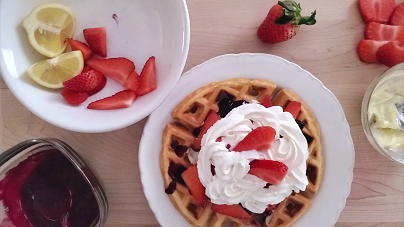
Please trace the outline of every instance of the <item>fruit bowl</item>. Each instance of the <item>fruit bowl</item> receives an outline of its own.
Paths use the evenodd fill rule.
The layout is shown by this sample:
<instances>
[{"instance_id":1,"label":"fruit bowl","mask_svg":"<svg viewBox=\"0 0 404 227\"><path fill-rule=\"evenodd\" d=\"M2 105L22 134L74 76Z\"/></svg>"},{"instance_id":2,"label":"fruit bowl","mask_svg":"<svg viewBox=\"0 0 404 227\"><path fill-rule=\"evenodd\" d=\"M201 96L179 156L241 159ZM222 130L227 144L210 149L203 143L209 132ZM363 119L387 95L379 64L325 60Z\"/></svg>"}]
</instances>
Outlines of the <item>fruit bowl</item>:
<instances>
[{"instance_id":1,"label":"fruit bowl","mask_svg":"<svg viewBox=\"0 0 404 227\"><path fill-rule=\"evenodd\" d=\"M21 24L23 19L36 7L47 2L43 1L22 1L6 0L0 2L0 72L8 87L21 103L33 113L42 119L54 125L72 131L93 133L110 131L120 129L135 123L147 116L161 103L173 88L182 73L188 53L190 32L189 16L185 0L169 0L165 1L153 0L146 1L136 0L125 0L117 1L112 4L107 0L98 1L94 0L80 1L66 0L58 2L71 8L76 17L76 28L73 38L84 41L83 29L91 27L105 27L107 35L108 58L125 57L132 60L136 66L135 70L139 73L150 56L155 56L157 73L156 72L157 90L138 98L132 106L125 109L101 111L91 110L86 108L89 103L112 95L122 90L122 86L109 78L105 88L77 107L67 104L61 95L61 90L47 89L37 84L27 76L26 70L33 64L46 58L34 50L30 45L26 34Z\"/></svg>"}]
</instances>

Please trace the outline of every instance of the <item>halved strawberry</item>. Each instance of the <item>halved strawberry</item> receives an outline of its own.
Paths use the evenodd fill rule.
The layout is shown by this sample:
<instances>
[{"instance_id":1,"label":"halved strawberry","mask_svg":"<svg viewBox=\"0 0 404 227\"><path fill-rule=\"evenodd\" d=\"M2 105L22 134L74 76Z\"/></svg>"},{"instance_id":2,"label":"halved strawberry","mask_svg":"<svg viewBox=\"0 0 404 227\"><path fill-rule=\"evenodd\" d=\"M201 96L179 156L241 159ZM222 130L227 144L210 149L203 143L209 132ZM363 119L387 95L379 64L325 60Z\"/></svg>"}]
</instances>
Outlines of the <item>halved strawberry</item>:
<instances>
[{"instance_id":1,"label":"halved strawberry","mask_svg":"<svg viewBox=\"0 0 404 227\"><path fill-rule=\"evenodd\" d=\"M367 39L379 41L395 41L400 43L404 43L404 26L397 26L381 24L373 22L372 22L367 25L365 33L365 38Z\"/></svg>"},{"instance_id":2,"label":"halved strawberry","mask_svg":"<svg viewBox=\"0 0 404 227\"><path fill-rule=\"evenodd\" d=\"M157 88L156 79L156 74L155 57L153 56L148 59L148 60L145 64L145 65L140 75L140 85L138 91L137 89L137 94L140 96L144 95L153 91Z\"/></svg>"},{"instance_id":3,"label":"halved strawberry","mask_svg":"<svg viewBox=\"0 0 404 227\"><path fill-rule=\"evenodd\" d=\"M88 90L88 95L91 96L97 93L102 90L105 86L107 82L106 78L105 77L104 75L99 82L99 84L93 89L89 91Z\"/></svg>"},{"instance_id":4,"label":"halved strawberry","mask_svg":"<svg viewBox=\"0 0 404 227\"><path fill-rule=\"evenodd\" d=\"M376 63L378 62L377 57L376 55L379 48L385 44L389 42L387 41L382 41L366 40L364 39L359 42L357 47L357 51L359 58L362 62L369 63Z\"/></svg>"},{"instance_id":5,"label":"halved strawberry","mask_svg":"<svg viewBox=\"0 0 404 227\"><path fill-rule=\"evenodd\" d=\"M74 51L78 50L82 52L83 58L85 60L87 60L92 55L92 51L90 47L86 44L80 41L68 38L66 41L70 46L73 51Z\"/></svg>"},{"instance_id":6,"label":"halved strawberry","mask_svg":"<svg viewBox=\"0 0 404 227\"><path fill-rule=\"evenodd\" d=\"M286 175L288 171L288 168L284 163L276 161L270 160L255 160L251 162L250 163L250 167L249 174L250 174L254 175L263 180L273 185L278 185L283 179Z\"/></svg>"},{"instance_id":7,"label":"halved strawberry","mask_svg":"<svg viewBox=\"0 0 404 227\"><path fill-rule=\"evenodd\" d=\"M134 71L135 67L134 63L128 59L126 58L122 58L100 59L96 59L92 58L87 60L86 63L87 64L96 70L109 77L113 79L122 85L125 83L130 74Z\"/></svg>"},{"instance_id":8,"label":"halved strawberry","mask_svg":"<svg viewBox=\"0 0 404 227\"><path fill-rule=\"evenodd\" d=\"M84 37L87 42L91 48L93 52L103 57L107 57L106 35L106 31L104 27L99 27L95 28L88 28L83 30Z\"/></svg>"},{"instance_id":9,"label":"halved strawberry","mask_svg":"<svg viewBox=\"0 0 404 227\"><path fill-rule=\"evenodd\" d=\"M205 193L205 188L200 181L198 174L197 166L190 166L187 170L182 173L182 177L190 192L194 198L198 206L202 207L202 208L206 207L206 206L208 202L208 198Z\"/></svg>"},{"instance_id":10,"label":"halved strawberry","mask_svg":"<svg viewBox=\"0 0 404 227\"><path fill-rule=\"evenodd\" d=\"M268 126L262 126L264 127L260 127L256 128L249 133L244 139L237 144L233 150L234 151L244 151L255 150L259 151L268 150L275 139L276 132L272 127Z\"/></svg>"},{"instance_id":11,"label":"halved strawberry","mask_svg":"<svg viewBox=\"0 0 404 227\"><path fill-rule=\"evenodd\" d=\"M87 100L88 96L87 92L78 91L74 91L64 88L66 89L63 89L62 93L61 93L64 98L69 104L74 105L78 105L82 103Z\"/></svg>"},{"instance_id":12,"label":"halved strawberry","mask_svg":"<svg viewBox=\"0 0 404 227\"><path fill-rule=\"evenodd\" d=\"M296 119L301 109L301 103L296 101L290 101L284 110L284 112L288 112L292 114L293 118Z\"/></svg>"},{"instance_id":13,"label":"halved strawberry","mask_svg":"<svg viewBox=\"0 0 404 227\"><path fill-rule=\"evenodd\" d=\"M393 15L391 16L389 24L399 26L404 26L404 2L398 5L393 13Z\"/></svg>"},{"instance_id":14,"label":"halved strawberry","mask_svg":"<svg viewBox=\"0 0 404 227\"><path fill-rule=\"evenodd\" d=\"M81 91L86 92L91 90L95 88L105 80L105 79L104 75L97 71L93 69L91 69L86 71L64 82L63 83L64 88L74 91Z\"/></svg>"},{"instance_id":15,"label":"halved strawberry","mask_svg":"<svg viewBox=\"0 0 404 227\"><path fill-rule=\"evenodd\" d=\"M140 80L139 75L135 72L137 71L133 71L129 76L123 86L126 88L136 92L139 88L140 84Z\"/></svg>"},{"instance_id":16,"label":"halved strawberry","mask_svg":"<svg viewBox=\"0 0 404 227\"><path fill-rule=\"evenodd\" d=\"M383 23L387 23L395 8L395 0L360 0L358 1L359 5L359 8L362 15L362 17L365 22L365 23L374 22Z\"/></svg>"},{"instance_id":17,"label":"halved strawberry","mask_svg":"<svg viewBox=\"0 0 404 227\"><path fill-rule=\"evenodd\" d=\"M85 65L83 68L82 72L84 72L88 71L92 69L89 65Z\"/></svg>"},{"instance_id":18,"label":"halved strawberry","mask_svg":"<svg viewBox=\"0 0 404 227\"><path fill-rule=\"evenodd\" d=\"M384 64L389 67L392 67L400 63L404 62L404 47L401 47L396 44L392 42L390 42L380 47L378 52L377 53L377 58L379 62Z\"/></svg>"},{"instance_id":19,"label":"halved strawberry","mask_svg":"<svg viewBox=\"0 0 404 227\"><path fill-rule=\"evenodd\" d=\"M220 117L215 111L211 110L208 115L204 122L204 123L200 132L197 139L195 141L194 146L197 150L201 149L201 143L203 136L207 132L209 128L219 120L221 119Z\"/></svg>"},{"instance_id":20,"label":"halved strawberry","mask_svg":"<svg viewBox=\"0 0 404 227\"><path fill-rule=\"evenodd\" d=\"M93 102L89 104L87 108L90 109L101 110L105 110L120 109L130 107L136 99L137 98L136 93L130 90L125 90L115 94L112 96Z\"/></svg>"},{"instance_id":21,"label":"halved strawberry","mask_svg":"<svg viewBox=\"0 0 404 227\"><path fill-rule=\"evenodd\" d=\"M261 105L262 105L267 108L271 107L272 105L271 97L269 96L265 96L263 100L261 101Z\"/></svg>"},{"instance_id":22,"label":"halved strawberry","mask_svg":"<svg viewBox=\"0 0 404 227\"><path fill-rule=\"evenodd\" d=\"M251 217L241 206L237 204L231 205L226 205L212 204L212 205L211 209L215 212L225 215L237 218L244 219L251 219Z\"/></svg>"}]
</instances>

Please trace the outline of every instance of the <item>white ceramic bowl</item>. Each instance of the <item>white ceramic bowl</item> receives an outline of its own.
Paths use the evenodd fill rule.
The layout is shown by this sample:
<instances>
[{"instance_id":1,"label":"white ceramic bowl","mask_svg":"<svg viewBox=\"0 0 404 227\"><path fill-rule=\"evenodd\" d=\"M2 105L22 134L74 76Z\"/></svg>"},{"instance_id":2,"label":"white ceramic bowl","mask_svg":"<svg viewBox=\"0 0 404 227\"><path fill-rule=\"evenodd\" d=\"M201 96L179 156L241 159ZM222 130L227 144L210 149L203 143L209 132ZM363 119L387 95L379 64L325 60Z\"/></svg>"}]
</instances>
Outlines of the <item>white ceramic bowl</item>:
<instances>
[{"instance_id":1,"label":"white ceramic bowl","mask_svg":"<svg viewBox=\"0 0 404 227\"><path fill-rule=\"evenodd\" d=\"M150 116L144 130L139 149L139 164L144 192L151 208L160 224L165 227L177 227L190 226L187 222L175 208L164 191L164 184L160 169L159 157L161 149L162 134L165 126L172 121L171 112L186 96L198 88L212 82L235 78L268 79L276 83L279 88L289 88L296 92L310 107L317 119L320 127L324 161L324 170L323 181L318 194L314 196L312 204L306 213L296 222L295 227L305 227L309 226L322 227L334 226L350 192L351 184L353 177L353 170L355 153L349 127L342 109L338 101L332 93L315 77L295 64L276 56L265 54L240 54L236 55L226 55L217 57L195 67L183 75L173 91L167 98Z\"/></svg>"},{"instance_id":2,"label":"white ceramic bowl","mask_svg":"<svg viewBox=\"0 0 404 227\"><path fill-rule=\"evenodd\" d=\"M188 53L190 34L189 16L185 0L83 0L64 0L54 1L38 0L34 1L16 0L1 0L0 5L0 71L6 84L21 103L33 113L44 120L59 127L78 132L104 132L120 129L135 123L147 116L164 100L177 82L183 70ZM34 63L45 58L34 50L28 42L27 35L21 25L22 20L34 7L49 2L59 2L69 7L76 13L77 25L74 38L84 41L82 32L84 28L105 26L107 33L107 41L108 57L127 57L135 63L137 72L140 73L147 59L152 55L156 56L157 79L158 88L153 92L138 99L130 108L118 110L102 111L87 110L86 106L91 102L114 94L124 88L112 80L108 80L107 86L99 93L91 97L79 107L73 107L67 104L60 94L62 90L52 90L44 88L32 81L26 73L26 69ZM112 17L113 13L118 16L118 24Z\"/></svg>"}]
</instances>

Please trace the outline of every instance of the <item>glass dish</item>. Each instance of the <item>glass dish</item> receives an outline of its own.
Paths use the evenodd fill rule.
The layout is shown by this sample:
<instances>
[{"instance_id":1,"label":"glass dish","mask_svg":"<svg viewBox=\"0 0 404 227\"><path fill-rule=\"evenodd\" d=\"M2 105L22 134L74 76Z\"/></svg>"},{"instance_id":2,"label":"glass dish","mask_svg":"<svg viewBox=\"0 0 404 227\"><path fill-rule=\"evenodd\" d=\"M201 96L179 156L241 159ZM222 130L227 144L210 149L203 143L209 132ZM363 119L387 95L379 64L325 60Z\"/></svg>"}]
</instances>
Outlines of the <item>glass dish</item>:
<instances>
[{"instance_id":1,"label":"glass dish","mask_svg":"<svg viewBox=\"0 0 404 227\"><path fill-rule=\"evenodd\" d=\"M0 226L21 226L28 222L30 226L69 226L100 227L105 224L108 212L108 204L106 196L97 178L86 164L70 146L58 139L32 139L20 143L0 154ZM11 220L10 215L11 211L17 211L13 214L15 222ZM20 218L15 218L17 212ZM14 194L17 188L19 192Z\"/></svg>"},{"instance_id":2,"label":"glass dish","mask_svg":"<svg viewBox=\"0 0 404 227\"><path fill-rule=\"evenodd\" d=\"M373 122L369 118L368 114L370 101L373 93L381 81L387 81L391 75L396 72L403 72L403 78L404 76L404 62L391 68L383 73L372 82L365 93L364 98L362 103L361 114L361 119L363 127L365 133L367 138L372 145L379 153L392 160L398 163L404 164L404 151L400 152L401 151L394 151L381 146L378 142L371 127ZM404 134L404 131L401 132Z\"/></svg>"}]
</instances>

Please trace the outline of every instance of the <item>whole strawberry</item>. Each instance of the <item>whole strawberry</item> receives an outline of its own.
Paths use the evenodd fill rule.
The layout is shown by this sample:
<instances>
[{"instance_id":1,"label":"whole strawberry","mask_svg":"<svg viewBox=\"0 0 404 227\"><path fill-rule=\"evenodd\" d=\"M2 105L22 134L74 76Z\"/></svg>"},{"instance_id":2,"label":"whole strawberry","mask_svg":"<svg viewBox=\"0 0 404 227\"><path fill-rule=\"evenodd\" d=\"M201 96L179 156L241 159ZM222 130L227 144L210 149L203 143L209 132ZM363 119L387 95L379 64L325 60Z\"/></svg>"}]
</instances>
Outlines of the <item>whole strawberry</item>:
<instances>
[{"instance_id":1,"label":"whole strawberry","mask_svg":"<svg viewBox=\"0 0 404 227\"><path fill-rule=\"evenodd\" d=\"M275 5L271 8L266 18L262 23L258 29L257 34L260 39L265 43L276 43L286 41L290 39L296 35L300 28L300 25L314 25L316 22L315 17L316 11L313 12L310 17L304 17L300 15L302 8L299 4L292 0L287 0L282 2L280 1Z\"/></svg>"}]
</instances>

